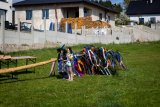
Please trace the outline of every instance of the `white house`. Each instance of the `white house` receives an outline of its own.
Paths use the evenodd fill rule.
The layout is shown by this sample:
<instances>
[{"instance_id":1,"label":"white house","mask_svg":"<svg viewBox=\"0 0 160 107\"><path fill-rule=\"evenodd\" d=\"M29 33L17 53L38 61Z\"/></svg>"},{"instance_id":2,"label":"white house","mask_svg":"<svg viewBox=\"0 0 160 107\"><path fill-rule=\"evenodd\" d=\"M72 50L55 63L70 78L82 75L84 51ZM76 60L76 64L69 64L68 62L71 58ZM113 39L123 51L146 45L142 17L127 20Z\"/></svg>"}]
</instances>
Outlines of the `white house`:
<instances>
[{"instance_id":1,"label":"white house","mask_svg":"<svg viewBox=\"0 0 160 107\"><path fill-rule=\"evenodd\" d=\"M9 21L10 23L14 23L15 19L15 12L13 7L13 3L15 3L23 0L0 0L0 16L3 15L5 16L5 21ZM0 18L1 20L1 16Z\"/></svg>"},{"instance_id":2,"label":"white house","mask_svg":"<svg viewBox=\"0 0 160 107\"><path fill-rule=\"evenodd\" d=\"M49 26L51 22L55 23L56 22L60 22L61 20L61 18L69 18L69 17L73 18L80 17L91 16L93 21L98 20L106 21L110 21L111 24L114 25L115 15L119 13L109 8L103 6L99 4L93 2L89 0L26 0L14 4L15 9L15 13L16 19L19 18L23 22L27 22L31 23L33 18L34 22L34 28L39 29L41 29L44 24L44 17L46 20L46 28L49 29Z\"/></svg>"},{"instance_id":3,"label":"white house","mask_svg":"<svg viewBox=\"0 0 160 107\"><path fill-rule=\"evenodd\" d=\"M143 24L147 22L154 23L160 22L160 0L137 0L135 1L131 1L128 7L126 12L129 17L131 21L136 21L141 24Z\"/></svg>"},{"instance_id":4,"label":"white house","mask_svg":"<svg viewBox=\"0 0 160 107\"><path fill-rule=\"evenodd\" d=\"M12 17L13 11L12 4L12 0L0 0L0 16L3 15L5 16L5 20L11 22L13 22L14 19Z\"/></svg>"}]
</instances>

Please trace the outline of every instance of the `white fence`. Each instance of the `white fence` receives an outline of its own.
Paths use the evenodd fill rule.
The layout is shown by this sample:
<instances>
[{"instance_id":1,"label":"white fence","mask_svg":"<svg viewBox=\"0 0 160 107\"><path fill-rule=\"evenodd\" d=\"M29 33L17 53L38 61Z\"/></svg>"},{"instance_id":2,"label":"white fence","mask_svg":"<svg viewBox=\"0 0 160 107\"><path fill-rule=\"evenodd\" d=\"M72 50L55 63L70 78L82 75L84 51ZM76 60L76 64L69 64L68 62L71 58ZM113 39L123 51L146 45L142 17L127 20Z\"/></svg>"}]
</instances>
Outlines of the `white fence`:
<instances>
[{"instance_id":1,"label":"white fence","mask_svg":"<svg viewBox=\"0 0 160 107\"><path fill-rule=\"evenodd\" d=\"M154 30L142 26L128 27L118 27L114 28L92 29L84 29L80 32L82 32L82 35L72 34L59 32L53 31L46 31L42 32L36 31L31 30L33 31L27 33L25 32L20 32L20 30L15 31L11 30L4 30L4 29L1 25L0 36L0 46L1 46L0 50L4 52L10 52L22 50L31 49L37 49L47 47L54 47L60 44L73 45L78 44L82 44L101 43L105 44L114 43L118 44L121 43L129 43L139 41L156 41L160 40L160 34Z\"/></svg>"}]
</instances>

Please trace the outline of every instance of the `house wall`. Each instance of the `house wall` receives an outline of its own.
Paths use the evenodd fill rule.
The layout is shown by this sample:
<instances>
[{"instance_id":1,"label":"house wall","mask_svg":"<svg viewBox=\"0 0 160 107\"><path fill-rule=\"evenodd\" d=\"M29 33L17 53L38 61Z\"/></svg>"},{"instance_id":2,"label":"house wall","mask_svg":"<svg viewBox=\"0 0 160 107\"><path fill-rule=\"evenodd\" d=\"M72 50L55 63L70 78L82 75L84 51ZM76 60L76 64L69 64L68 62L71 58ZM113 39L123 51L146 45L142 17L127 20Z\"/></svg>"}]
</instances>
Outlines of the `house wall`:
<instances>
[{"instance_id":1,"label":"house wall","mask_svg":"<svg viewBox=\"0 0 160 107\"><path fill-rule=\"evenodd\" d=\"M91 14L92 12L91 16L93 21L99 20L99 15L101 12L102 16L102 21L105 21L105 11L97 7L92 6L88 5L84 5L85 7L91 9L92 10Z\"/></svg>"},{"instance_id":2,"label":"house wall","mask_svg":"<svg viewBox=\"0 0 160 107\"><path fill-rule=\"evenodd\" d=\"M139 18L144 18L144 22L146 22L150 21L151 16L152 17L156 17L156 22L160 22L160 14L156 14L158 15L142 15L136 16L138 15L133 15L129 16L130 20L136 21L139 22Z\"/></svg>"},{"instance_id":3,"label":"house wall","mask_svg":"<svg viewBox=\"0 0 160 107\"><path fill-rule=\"evenodd\" d=\"M8 0L8 2L4 2L0 1L0 9L8 11L6 13L6 21L12 22L12 0Z\"/></svg>"},{"instance_id":4,"label":"house wall","mask_svg":"<svg viewBox=\"0 0 160 107\"><path fill-rule=\"evenodd\" d=\"M19 18L21 22L26 22L30 23L33 21L31 20L26 20L26 10L32 10L32 16L34 24L34 28L42 30L44 30L44 19L42 19L42 9L49 9L49 19L46 19L46 28L48 31L50 23L50 22L54 22L56 21L55 14L55 6L51 5L49 6L34 6L36 7L30 6L26 7L16 8L16 12L15 15L17 20ZM63 16L60 8L56 7L57 9L58 22L59 20L60 22L60 18L64 17ZM19 20L14 21L17 23L18 21Z\"/></svg>"},{"instance_id":5,"label":"house wall","mask_svg":"<svg viewBox=\"0 0 160 107\"><path fill-rule=\"evenodd\" d=\"M99 14L102 13L102 21L109 21L111 25L114 25L115 27L115 14L110 12L106 12L103 10L97 7L86 5L84 5L85 7L91 9L92 11L92 16L91 14L92 18L93 21L99 20Z\"/></svg>"},{"instance_id":6,"label":"house wall","mask_svg":"<svg viewBox=\"0 0 160 107\"><path fill-rule=\"evenodd\" d=\"M31 20L26 20L26 10L32 10L32 15L34 23L34 28L42 30L44 30L44 22L42 18L42 9L49 9L49 19L46 19L46 29L49 30L49 27L51 22L55 23L56 21L55 13L55 9L57 9L58 22L60 22L62 17L63 18L67 16L66 15L64 8L72 7L76 8L74 7L79 7L79 17L84 17L84 7L90 9L91 9L91 14L92 12L91 16L93 21L99 20L99 13L102 13L102 21L105 21L105 11L97 7L89 5L79 4L75 4L69 3L71 4L52 5L46 5L34 6L20 7L16 7L15 12L16 10L15 14L16 18L15 19L21 18L20 19L20 21L23 22L27 22L31 23ZM111 22L113 21L114 23L114 14L108 13L109 16L110 14ZM70 14L70 16L75 16L71 14ZM15 22L17 23L17 19ZM74 13L73 10L72 13Z\"/></svg>"},{"instance_id":7,"label":"house wall","mask_svg":"<svg viewBox=\"0 0 160 107\"><path fill-rule=\"evenodd\" d=\"M109 22L112 27L115 27L115 16L117 16L113 13L107 13L106 16Z\"/></svg>"}]
</instances>

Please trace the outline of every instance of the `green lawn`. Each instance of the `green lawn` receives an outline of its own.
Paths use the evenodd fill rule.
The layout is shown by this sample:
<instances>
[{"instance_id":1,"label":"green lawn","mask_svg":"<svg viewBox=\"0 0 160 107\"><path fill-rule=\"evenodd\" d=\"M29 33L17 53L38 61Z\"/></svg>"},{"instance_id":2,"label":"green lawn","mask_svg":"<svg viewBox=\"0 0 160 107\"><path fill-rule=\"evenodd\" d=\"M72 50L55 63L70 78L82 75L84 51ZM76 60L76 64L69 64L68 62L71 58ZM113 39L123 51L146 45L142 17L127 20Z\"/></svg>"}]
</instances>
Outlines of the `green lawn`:
<instances>
[{"instance_id":1,"label":"green lawn","mask_svg":"<svg viewBox=\"0 0 160 107\"><path fill-rule=\"evenodd\" d=\"M70 82L65 80L57 79L57 77L49 77L49 75L51 64L45 65L37 68L35 73L24 74L18 75L18 79L0 78L0 107L62 107L159 107L160 105L160 40L159 42L145 43L124 44L118 45L110 44L112 45L108 45L94 44L98 47L102 46L108 49L118 50L122 53L125 62L128 68L128 71L119 71L117 75L113 76L95 75L87 75L81 78L76 77L74 81ZM43 49L41 50L34 50L15 53L10 53L11 56L29 55L37 57L37 62L44 61L57 56L56 49ZM86 45L80 45L72 47L74 51L79 51Z\"/></svg>"}]
</instances>

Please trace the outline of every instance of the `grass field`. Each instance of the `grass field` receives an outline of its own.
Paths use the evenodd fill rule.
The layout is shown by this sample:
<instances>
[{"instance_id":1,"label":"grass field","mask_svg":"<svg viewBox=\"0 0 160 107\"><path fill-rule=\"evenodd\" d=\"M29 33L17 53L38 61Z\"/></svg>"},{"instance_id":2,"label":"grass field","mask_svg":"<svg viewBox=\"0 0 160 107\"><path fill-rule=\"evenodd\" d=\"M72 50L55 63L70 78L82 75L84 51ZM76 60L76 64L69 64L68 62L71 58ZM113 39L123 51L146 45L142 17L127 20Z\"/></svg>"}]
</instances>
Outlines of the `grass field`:
<instances>
[{"instance_id":1,"label":"grass field","mask_svg":"<svg viewBox=\"0 0 160 107\"><path fill-rule=\"evenodd\" d=\"M0 107L159 107L160 105L160 42L154 42L150 43L139 43L129 44L113 45L115 44L108 45L94 44L98 47L102 46L108 49L119 50L123 56L128 69L127 71L119 71L117 75L113 76L95 75L87 75L81 78L76 77L74 81L70 82L65 80L57 79L57 76L53 77L49 77L49 75L51 64L50 64L36 68L36 72L34 73L24 74L18 75L18 79L0 78ZM57 56L56 49L43 49L41 50L33 50L15 53L10 53L11 56L29 55L37 57L37 62L44 61ZM80 45L72 47L75 52L79 51L86 45ZM21 65L22 63L18 64Z\"/></svg>"}]
</instances>

